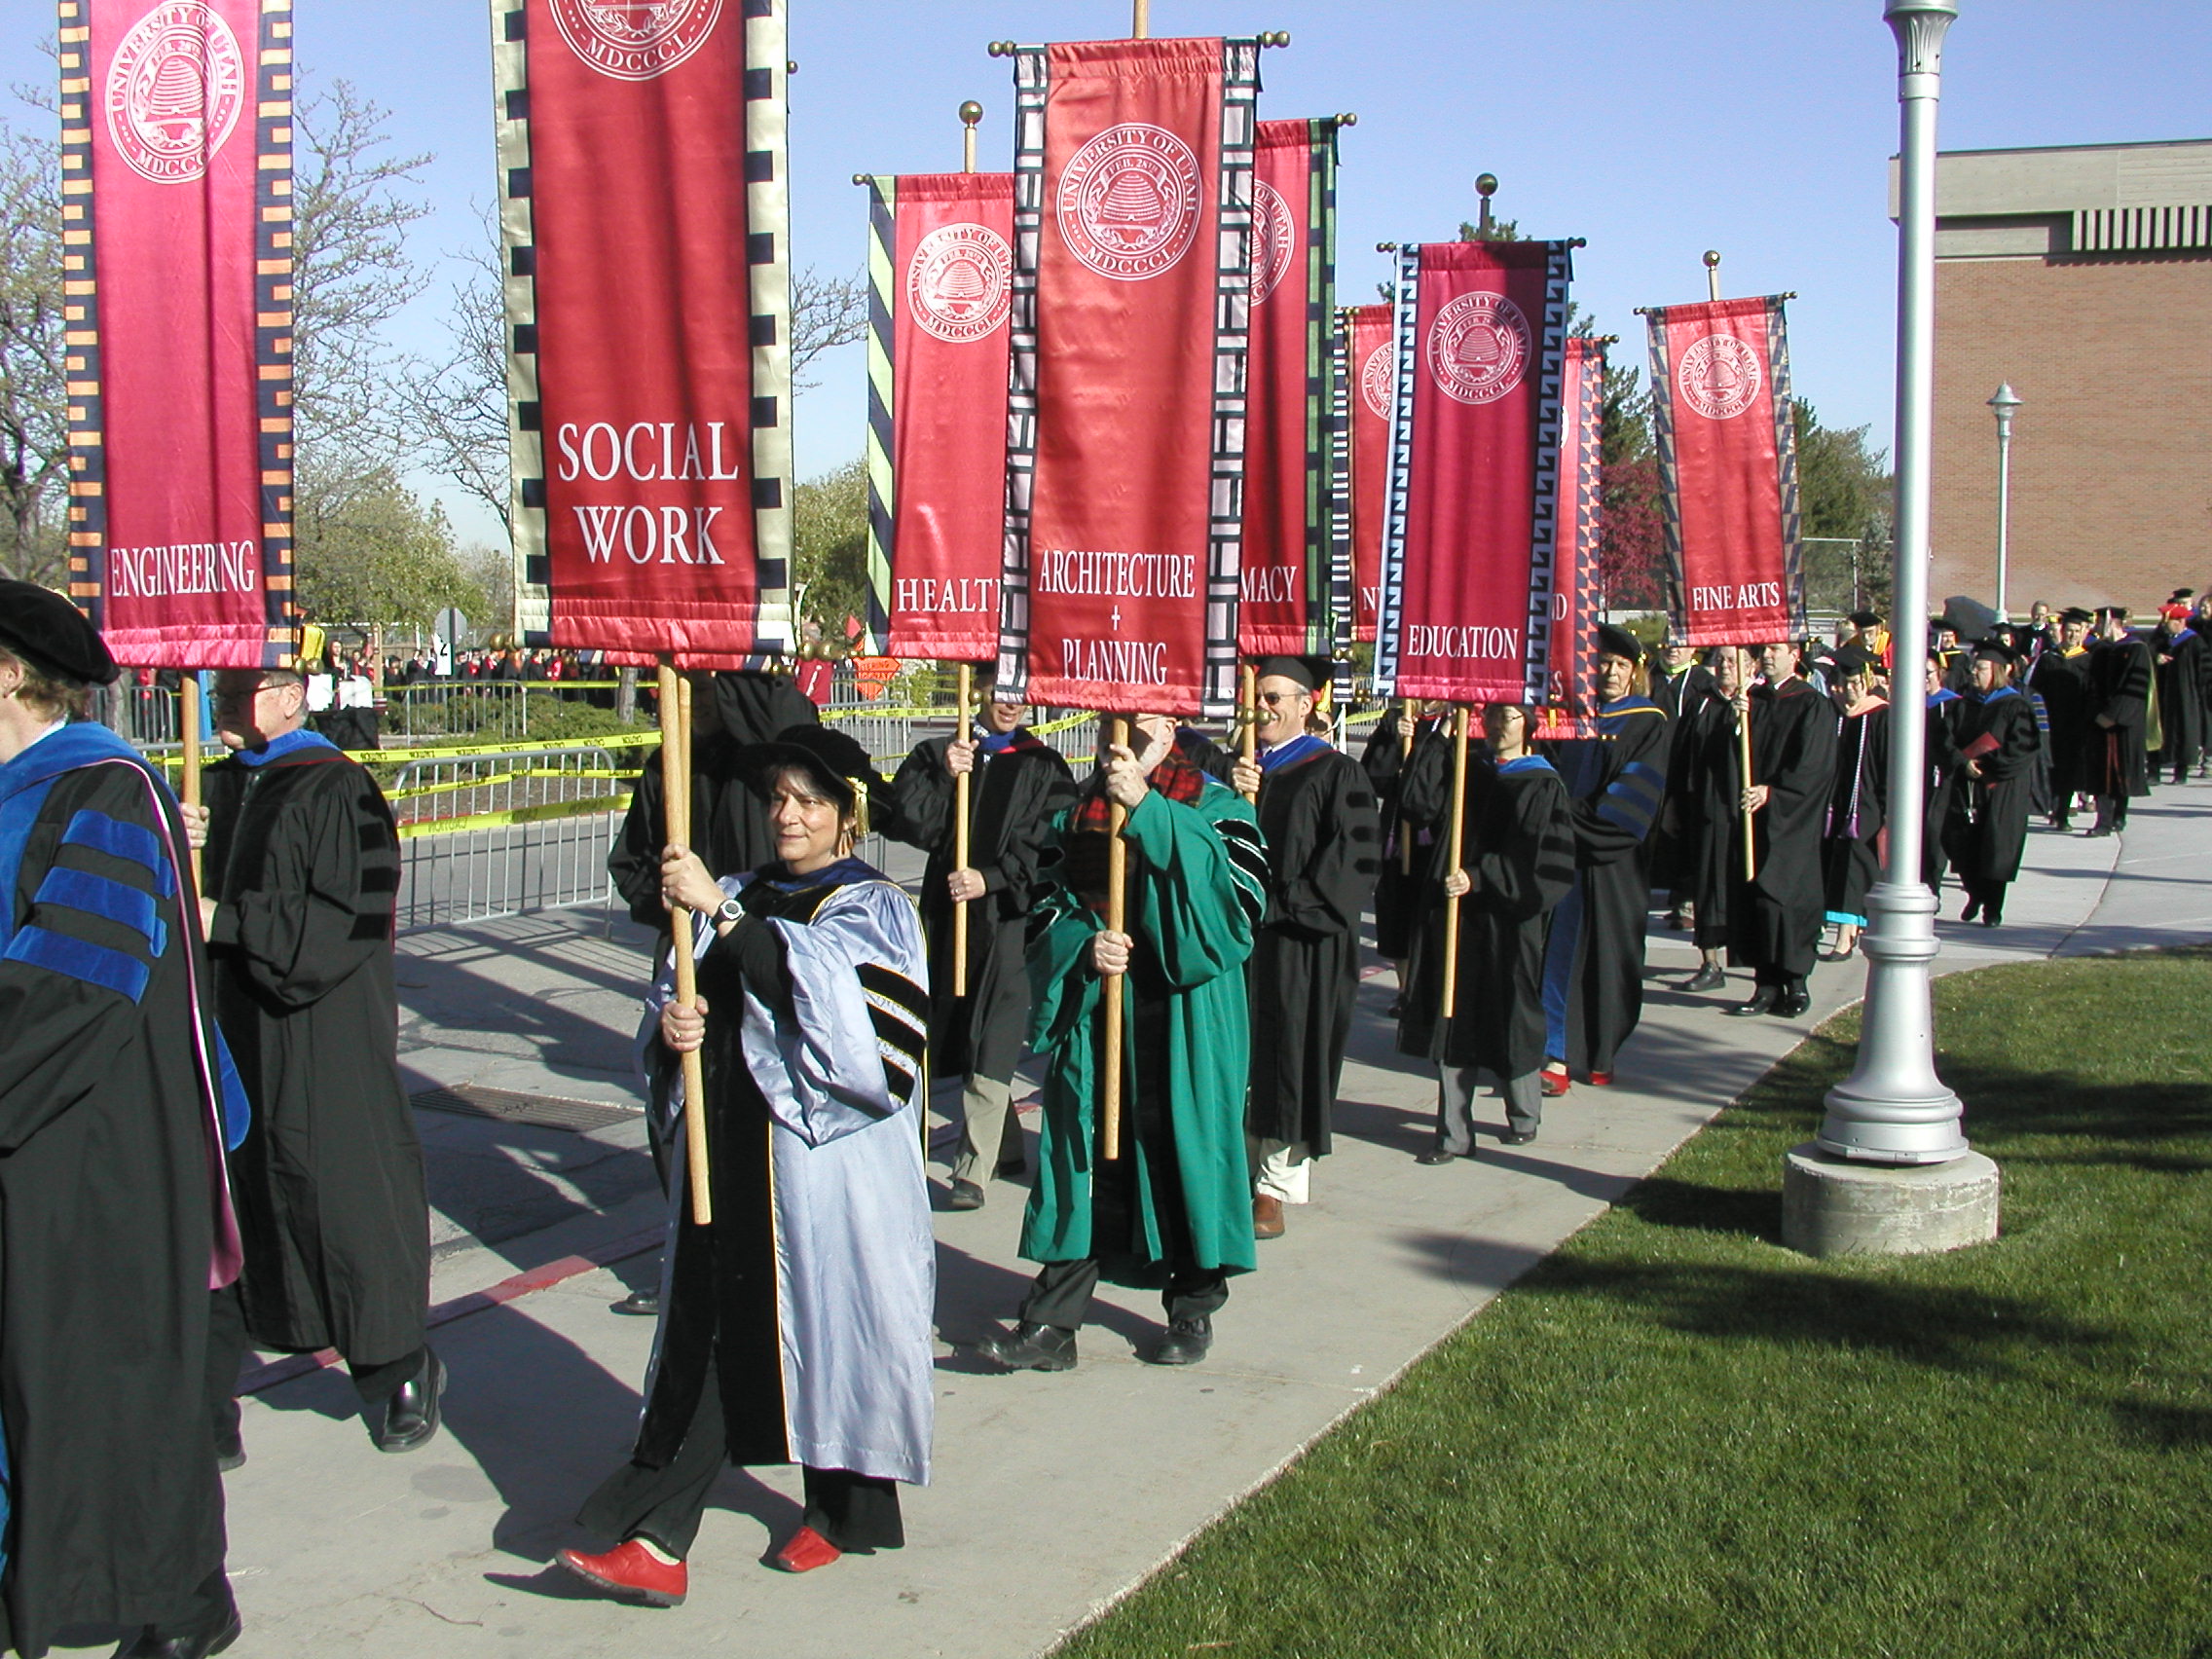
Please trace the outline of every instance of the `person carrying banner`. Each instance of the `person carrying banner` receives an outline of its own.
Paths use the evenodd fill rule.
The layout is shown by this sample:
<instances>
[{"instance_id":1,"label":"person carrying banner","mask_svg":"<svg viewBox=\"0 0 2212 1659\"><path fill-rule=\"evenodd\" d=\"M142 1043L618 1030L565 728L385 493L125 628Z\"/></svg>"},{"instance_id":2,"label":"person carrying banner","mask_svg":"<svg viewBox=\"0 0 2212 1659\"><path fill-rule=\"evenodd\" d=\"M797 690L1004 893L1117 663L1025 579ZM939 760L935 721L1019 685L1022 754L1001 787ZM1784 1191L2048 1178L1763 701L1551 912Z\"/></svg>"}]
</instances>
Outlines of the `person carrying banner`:
<instances>
[{"instance_id":1,"label":"person carrying banner","mask_svg":"<svg viewBox=\"0 0 2212 1659\"><path fill-rule=\"evenodd\" d=\"M1546 934L1557 906L1577 881L1575 825L1567 791L1550 760L1529 753L1530 711L1526 705L1493 701L1482 716L1490 761L1466 767L1463 864L1453 870L1444 842L1433 845L1423 870L1429 896L1416 940L1412 976L1397 1037L1398 1051L1435 1063L1439 1080L1436 1140L1417 1161L1433 1166L1476 1154L1471 1107L1481 1072L1491 1073L1504 1101L1507 1122L1500 1142L1511 1147L1533 1141L1540 1127L1545 1029L1542 980ZM1442 823L1449 814L1452 765L1441 745L1424 751L1406 778L1406 810L1424 824ZM1461 898L1454 1015L1442 1018L1446 899Z\"/></svg>"},{"instance_id":2,"label":"person carrying banner","mask_svg":"<svg viewBox=\"0 0 2212 1659\"><path fill-rule=\"evenodd\" d=\"M949 1209L981 1208L987 1181L1002 1167L1018 1171L1025 1161L1021 1130L1010 1109L1014 1080L1027 1027L1031 997L1024 960L1026 924L1039 891L1038 866L1056 815L1073 801L1077 790L1065 759L1025 726L1026 704L993 698L994 669L977 670L983 699L979 731L925 740L902 764L892 783L893 818L888 833L930 854L919 901L930 950L932 1072L963 1078L961 1145L952 1167ZM973 778L968 866L956 865L956 779ZM965 985L955 976L954 924L956 904L969 903Z\"/></svg>"},{"instance_id":3,"label":"person carrying banner","mask_svg":"<svg viewBox=\"0 0 2212 1659\"><path fill-rule=\"evenodd\" d=\"M2070 607L2058 613L2056 645L2038 654L2026 670L2025 684L2032 693L2042 698L2047 719L2051 826L2062 830L2070 829L2071 815L2079 795L2093 793L2091 774L2092 722L2087 706L2088 637L2093 618L2089 610Z\"/></svg>"},{"instance_id":4,"label":"person carrying banner","mask_svg":"<svg viewBox=\"0 0 2212 1659\"><path fill-rule=\"evenodd\" d=\"M1838 714L1837 758L1825 816L1822 851L1825 920L1837 929L1833 949L1822 959L1844 962L1857 953L1859 934L1867 924L1867 896L1879 876L1888 818L1889 703L1875 691L1875 660L1861 647L1846 645L1834 654L1836 676L1830 694Z\"/></svg>"},{"instance_id":5,"label":"person carrying banner","mask_svg":"<svg viewBox=\"0 0 2212 1659\"><path fill-rule=\"evenodd\" d=\"M1037 997L1030 1046L1048 1057L1036 1184L1024 1219L1021 1255L1042 1265L1012 1331L990 1326L976 1351L1005 1368L1064 1372L1077 1364L1077 1338L1099 1279L1161 1291L1169 1328L1144 1357L1153 1364L1187 1365L1203 1359L1212 1345L1211 1317L1227 1301L1230 1277L1256 1265L1242 1112L1249 1082L1249 1017L1243 969L1268 903L1268 862L1250 804L1209 777L1177 747L1175 720L1162 714L1132 715L1132 744L1108 744L1105 761L1077 805L1061 815L1032 935L1029 967ZM1102 984L1125 986L1127 1020L1121 1146L1103 1159L1098 1127ZM1127 932L1107 929L1111 806L1125 808Z\"/></svg>"},{"instance_id":6,"label":"person carrying banner","mask_svg":"<svg viewBox=\"0 0 2212 1659\"><path fill-rule=\"evenodd\" d=\"M2104 836L2125 829L2129 800L2151 793L2145 735L2156 682L2152 649L2128 629L2125 607L2102 607L2095 612L2095 643L2087 655L2084 705L2089 718L2089 756L2084 772L2087 790L2095 798L2097 817L2088 836Z\"/></svg>"},{"instance_id":7,"label":"person carrying banner","mask_svg":"<svg viewBox=\"0 0 2212 1659\"><path fill-rule=\"evenodd\" d=\"M1670 759L1669 788L1678 813L1694 941L1702 956L1698 972L1676 988L1688 994L1718 989L1725 984L1724 961L1728 942L1729 893L1742 868L1741 760L1735 697L1739 687L1739 651L1721 646L1708 653L1709 685L1686 700Z\"/></svg>"},{"instance_id":8,"label":"person carrying banner","mask_svg":"<svg viewBox=\"0 0 2212 1659\"><path fill-rule=\"evenodd\" d=\"M1331 1121L1358 991L1359 924L1378 872L1375 794L1359 765L1307 729L1325 666L1291 656L1272 656L1260 662L1255 683L1257 758L1235 760L1230 781L1254 803L1268 857L1268 900L1246 970L1251 1011L1251 1069L1245 1131L1254 1168L1253 1226L1258 1238L1279 1237L1285 1230L1284 1206L1308 1202L1311 1162L1331 1151Z\"/></svg>"},{"instance_id":9,"label":"person carrying banner","mask_svg":"<svg viewBox=\"0 0 2212 1659\"><path fill-rule=\"evenodd\" d=\"M1602 1087L1610 1085L1617 1052L1640 1021L1649 891L1645 842L1663 801L1671 735L1666 715L1641 690L1642 646L1628 631L1601 622L1592 683L1597 708L1589 722L1591 735L1545 746L1573 804L1578 881L1553 915L1545 961L1544 1000L1547 1027L1543 1087L1546 1094L1565 1094L1574 1074Z\"/></svg>"},{"instance_id":10,"label":"person carrying banner","mask_svg":"<svg viewBox=\"0 0 2212 1659\"><path fill-rule=\"evenodd\" d=\"M1814 965L1825 907L1820 850L1837 753L1837 723L1832 706L1797 674L1795 646L1784 640L1759 647L1764 682L1737 694L1738 718L1751 718L1752 771L1740 798L1740 808L1752 814L1753 875L1747 880L1739 858L1729 903L1731 962L1755 971L1752 996L1724 1010L1729 1014L1796 1017L1811 1008L1807 980Z\"/></svg>"},{"instance_id":11,"label":"person carrying banner","mask_svg":"<svg viewBox=\"0 0 2212 1659\"><path fill-rule=\"evenodd\" d=\"M236 1277L239 1245L224 1174L225 1117L242 1128L227 1096L183 826L168 791L119 736L85 718L90 686L114 682L118 671L99 636L66 599L26 582L0 581L0 1247L8 1292L0 1304L0 1647L40 1656L65 1626L96 1625L135 1630L120 1654L200 1659L232 1643L241 1627L225 1570L224 1498L206 1420L210 1287Z\"/></svg>"},{"instance_id":12,"label":"person carrying banner","mask_svg":"<svg viewBox=\"0 0 2212 1659\"><path fill-rule=\"evenodd\" d=\"M1961 919L1994 927L2001 923L2006 888L2018 874L2026 838L2034 759L2041 746L2041 736L2028 699L2009 683L2015 660L2009 645L1987 639L1973 648L1973 694L1966 699L1955 737L1959 783L1952 809L1953 855L1968 901Z\"/></svg>"},{"instance_id":13,"label":"person carrying banner","mask_svg":"<svg viewBox=\"0 0 2212 1659\"><path fill-rule=\"evenodd\" d=\"M833 729L802 723L754 751L752 778L767 798L779 855L756 871L716 879L690 849L671 845L664 866L665 898L711 920L697 940L699 999L691 1011L675 1001L672 961L647 1001L663 1066L690 1049L703 1051L706 1100L682 1106L709 1113L714 1223L701 1228L690 1215L682 1169L671 1174L673 1236L664 1308L633 1456L583 1505L578 1524L618 1541L605 1553L560 1550L560 1566L623 1600L674 1606L687 1594L687 1558L708 1494L724 1463L803 1465L805 1515L773 1560L793 1573L904 1542L897 1483L927 1484L934 1415L932 1322L936 1269L917 1111L928 1014L925 947L911 900L851 852L885 792L860 744ZM671 1142L681 1166L685 1137Z\"/></svg>"},{"instance_id":14,"label":"person carrying banner","mask_svg":"<svg viewBox=\"0 0 2212 1659\"><path fill-rule=\"evenodd\" d=\"M216 734L232 755L205 769L203 909L219 1015L253 1109L254 1126L231 1162L245 1257L236 1293L217 1295L210 1384L218 1454L229 1468L244 1459L233 1388L248 1343L292 1353L335 1348L348 1363L373 1441L382 1452L412 1452L436 1435L446 1369L425 1342L430 1233L422 1152L397 1060L393 917L402 867L391 810L369 772L306 724L303 684L295 672L241 669L216 676Z\"/></svg>"}]
</instances>

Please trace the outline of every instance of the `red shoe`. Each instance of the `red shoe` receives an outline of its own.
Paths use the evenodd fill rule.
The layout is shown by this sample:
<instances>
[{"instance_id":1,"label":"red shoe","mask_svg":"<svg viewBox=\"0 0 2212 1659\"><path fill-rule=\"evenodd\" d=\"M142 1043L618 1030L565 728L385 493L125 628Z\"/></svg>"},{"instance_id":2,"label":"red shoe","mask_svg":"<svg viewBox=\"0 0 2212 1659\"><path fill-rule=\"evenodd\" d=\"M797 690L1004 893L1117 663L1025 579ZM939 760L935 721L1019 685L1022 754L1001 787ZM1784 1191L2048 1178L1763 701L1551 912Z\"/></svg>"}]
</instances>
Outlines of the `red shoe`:
<instances>
[{"instance_id":1,"label":"red shoe","mask_svg":"<svg viewBox=\"0 0 2212 1659\"><path fill-rule=\"evenodd\" d=\"M675 1606L686 1600L687 1568L684 1562L662 1563L639 1539L631 1539L602 1555L590 1555L570 1548L557 1552L556 1562L582 1579L621 1599L638 1601L649 1605Z\"/></svg>"},{"instance_id":2,"label":"red shoe","mask_svg":"<svg viewBox=\"0 0 2212 1659\"><path fill-rule=\"evenodd\" d=\"M1541 1093L1547 1097L1562 1097L1569 1091L1570 1084L1568 1073L1564 1065L1555 1066L1548 1064L1540 1070L1539 1079Z\"/></svg>"},{"instance_id":3,"label":"red shoe","mask_svg":"<svg viewBox=\"0 0 2212 1659\"><path fill-rule=\"evenodd\" d=\"M788 1572L800 1573L830 1565L840 1559L842 1552L812 1528L803 1527L774 1554L773 1560L776 1567Z\"/></svg>"},{"instance_id":4,"label":"red shoe","mask_svg":"<svg viewBox=\"0 0 2212 1659\"><path fill-rule=\"evenodd\" d=\"M1608 1071L1592 1071L1589 1076L1588 1081L1592 1086L1601 1087L1610 1087L1613 1081L1613 1074Z\"/></svg>"}]
</instances>

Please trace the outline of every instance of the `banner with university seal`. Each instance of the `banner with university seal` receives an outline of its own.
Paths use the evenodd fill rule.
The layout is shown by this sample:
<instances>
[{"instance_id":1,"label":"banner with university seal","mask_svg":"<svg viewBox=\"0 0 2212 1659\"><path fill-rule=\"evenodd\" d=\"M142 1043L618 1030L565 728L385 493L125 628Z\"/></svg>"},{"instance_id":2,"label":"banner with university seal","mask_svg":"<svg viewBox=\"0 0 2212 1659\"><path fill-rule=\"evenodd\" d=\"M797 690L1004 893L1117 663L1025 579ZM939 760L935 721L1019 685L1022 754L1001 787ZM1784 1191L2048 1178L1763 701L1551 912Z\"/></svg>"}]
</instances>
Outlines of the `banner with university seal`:
<instances>
[{"instance_id":1,"label":"banner with university seal","mask_svg":"<svg viewBox=\"0 0 2212 1659\"><path fill-rule=\"evenodd\" d=\"M183 669L282 667L293 661L290 0L58 0L65 387L69 416L69 591L124 664Z\"/></svg>"},{"instance_id":2,"label":"banner with university seal","mask_svg":"<svg viewBox=\"0 0 2212 1659\"><path fill-rule=\"evenodd\" d=\"M1648 309L1653 424L1660 471L1670 607L1684 644L1696 646L1767 644L1801 634L1804 614L1797 477L1784 303L1778 295Z\"/></svg>"},{"instance_id":3,"label":"banner with university seal","mask_svg":"<svg viewBox=\"0 0 2212 1659\"><path fill-rule=\"evenodd\" d=\"M1352 639L1374 643L1382 594L1382 552L1396 383L1394 328L1390 305L1375 304L1345 309L1341 315L1342 379L1348 395L1348 473L1350 570L1353 591Z\"/></svg>"},{"instance_id":4,"label":"banner with university seal","mask_svg":"<svg viewBox=\"0 0 2212 1659\"><path fill-rule=\"evenodd\" d=\"M1497 700L1541 703L1548 688L1559 490L1562 383L1570 244L1565 241L1472 241L1405 246L1399 254L1392 443L1376 660L1377 694L1480 704Z\"/></svg>"},{"instance_id":5,"label":"banner with university seal","mask_svg":"<svg viewBox=\"0 0 2212 1659\"><path fill-rule=\"evenodd\" d=\"M999 588L1004 533L1014 186L1010 172L871 176L868 435L869 568L866 627L870 646L895 656L971 662L995 661L999 640Z\"/></svg>"},{"instance_id":6,"label":"banner with university seal","mask_svg":"<svg viewBox=\"0 0 2212 1659\"><path fill-rule=\"evenodd\" d=\"M1015 253L999 676L1002 686L1040 704L1226 715L1235 708L1250 261L1251 190L1259 43L1253 39L1111 40L1015 49Z\"/></svg>"},{"instance_id":7,"label":"banner with university seal","mask_svg":"<svg viewBox=\"0 0 2212 1659\"><path fill-rule=\"evenodd\" d=\"M1563 357L1560 498L1557 524L1548 691L1530 737L1555 741L1591 735L1589 719L1595 705L1596 628L1602 618L1599 556L1602 538L1602 426L1607 358L1605 342L1595 338L1567 337Z\"/></svg>"},{"instance_id":8,"label":"banner with university seal","mask_svg":"<svg viewBox=\"0 0 2212 1659\"><path fill-rule=\"evenodd\" d=\"M1335 308L1335 210L1338 121L1327 119L1262 121L1257 126L1253 194L1251 292L1238 641L1241 653L1332 656L1349 638L1349 570L1339 568L1336 523L1341 475L1338 457L1337 360L1330 322Z\"/></svg>"},{"instance_id":9,"label":"banner with university seal","mask_svg":"<svg viewBox=\"0 0 2212 1659\"><path fill-rule=\"evenodd\" d=\"M509 368L513 535L521 626L527 643L604 649L613 663L644 665L666 653L694 668L755 667L793 648L790 580L792 459L785 7L782 0L659 0L622 7L598 0L491 0Z\"/></svg>"}]
</instances>

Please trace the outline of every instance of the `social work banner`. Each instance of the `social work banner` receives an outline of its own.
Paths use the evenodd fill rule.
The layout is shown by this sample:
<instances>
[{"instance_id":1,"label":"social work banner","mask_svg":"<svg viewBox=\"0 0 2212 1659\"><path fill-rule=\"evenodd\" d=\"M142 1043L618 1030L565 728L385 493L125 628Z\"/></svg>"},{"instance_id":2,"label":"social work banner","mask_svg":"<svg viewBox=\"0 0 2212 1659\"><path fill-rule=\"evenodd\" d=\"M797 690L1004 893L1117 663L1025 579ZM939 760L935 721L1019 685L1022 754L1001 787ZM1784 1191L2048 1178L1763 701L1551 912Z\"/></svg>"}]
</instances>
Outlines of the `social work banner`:
<instances>
[{"instance_id":1,"label":"social work banner","mask_svg":"<svg viewBox=\"0 0 2212 1659\"><path fill-rule=\"evenodd\" d=\"M1533 735L1549 740L1589 736L1588 719L1594 701L1595 629L1602 617L1599 556L1602 539L1602 428L1607 355L1604 341L1572 336L1564 342L1562 387L1561 475L1547 694Z\"/></svg>"},{"instance_id":2,"label":"social work banner","mask_svg":"<svg viewBox=\"0 0 2212 1659\"><path fill-rule=\"evenodd\" d=\"M975 662L995 660L998 652L1005 506L1014 181L1007 173L958 173L870 178L869 485L869 637L893 655Z\"/></svg>"},{"instance_id":3,"label":"social work banner","mask_svg":"<svg viewBox=\"0 0 2212 1659\"><path fill-rule=\"evenodd\" d=\"M1382 597L1382 555L1396 388L1395 337L1391 306L1379 304L1345 309L1340 324L1349 426L1348 472L1350 565L1353 593L1353 639L1374 643Z\"/></svg>"},{"instance_id":4,"label":"social work banner","mask_svg":"<svg viewBox=\"0 0 2212 1659\"><path fill-rule=\"evenodd\" d=\"M1014 278L1000 678L1041 704L1226 714L1235 708L1245 446L1245 364L1251 297L1250 234L1258 41L1178 38L1061 44L1016 50Z\"/></svg>"},{"instance_id":5,"label":"social work banner","mask_svg":"<svg viewBox=\"0 0 2212 1659\"><path fill-rule=\"evenodd\" d=\"M1499 700L1541 702L1548 688L1558 515L1565 319L1571 252L1567 241L1467 242L1413 245L1401 249L1395 321L1397 385L1376 674L1379 694L1477 704Z\"/></svg>"},{"instance_id":6,"label":"social work banner","mask_svg":"<svg viewBox=\"0 0 2212 1659\"><path fill-rule=\"evenodd\" d=\"M56 50L60 72L65 379L70 445L69 589L122 663L186 669L286 666L291 660L291 64L289 0L59 0Z\"/></svg>"},{"instance_id":7,"label":"social work banner","mask_svg":"<svg viewBox=\"0 0 2212 1659\"><path fill-rule=\"evenodd\" d=\"M791 407L784 0L672 0L628 7L574 0L493 0L514 478L513 525L524 635L552 645L606 648L614 662L642 663L669 653L690 667L741 667L790 649Z\"/></svg>"},{"instance_id":8,"label":"social work banner","mask_svg":"<svg viewBox=\"0 0 2212 1659\"><path fill-rule=\"evenodd\" d=\"M1648 309L1653 404L1672 609L1686 644L1699 646L1766 643L1794 636L1803 611L1799 514L1784 304L1772 296Z\"/></svg>"}]
</instances>

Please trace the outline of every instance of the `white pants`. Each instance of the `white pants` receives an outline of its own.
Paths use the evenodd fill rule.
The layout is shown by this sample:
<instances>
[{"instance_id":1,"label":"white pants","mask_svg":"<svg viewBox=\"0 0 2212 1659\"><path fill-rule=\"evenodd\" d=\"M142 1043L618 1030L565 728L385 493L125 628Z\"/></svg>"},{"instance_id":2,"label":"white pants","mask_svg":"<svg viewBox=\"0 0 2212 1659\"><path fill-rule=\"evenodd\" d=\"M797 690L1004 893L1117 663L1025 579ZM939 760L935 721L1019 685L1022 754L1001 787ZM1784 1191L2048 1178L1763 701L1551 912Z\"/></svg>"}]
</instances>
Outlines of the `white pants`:
<instances>
[{"instance_id":1,"label":"white pants","mask_svg":"<svg viewBox=\"0 0 2212 1659\"><path fill-rule=\"evenodd\" d=\"M1254 1180L1255 1194L1271 1196L1287 1204L1302 1205L1309 1203L1310 1161L1304 1143L1296 1143L1273 1150L1260 1162Z\"/></svg>"}]
</instances>

